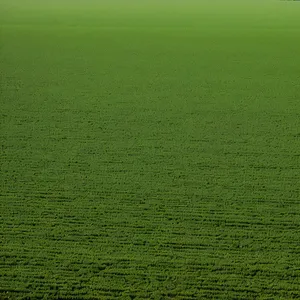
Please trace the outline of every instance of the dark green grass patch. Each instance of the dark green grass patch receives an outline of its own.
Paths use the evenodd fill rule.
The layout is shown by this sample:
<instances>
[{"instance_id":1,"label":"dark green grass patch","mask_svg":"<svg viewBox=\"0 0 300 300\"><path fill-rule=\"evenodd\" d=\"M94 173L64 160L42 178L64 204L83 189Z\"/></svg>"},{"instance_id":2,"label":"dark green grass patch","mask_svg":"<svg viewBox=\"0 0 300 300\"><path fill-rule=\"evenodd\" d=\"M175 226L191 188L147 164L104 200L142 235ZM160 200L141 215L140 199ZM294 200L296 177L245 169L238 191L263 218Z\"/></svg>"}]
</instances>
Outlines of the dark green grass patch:
<instances>
[{"instance_id":1,"label":"dark green grass patch","mask_svg":"<svg viewBox=\"0 0 300 300\"><path fill-rule=\"evenodd\" d=\"M0 52L1 96L0 298L9 299L241 299L297 299L300 293L299 226L299 192L300 106L299 102L300 46L300 12L297 3L280 1L156 2L122 1L107 2L53 1L49 2L0 0L1 47Z\"/></svg>"}]
</instances>

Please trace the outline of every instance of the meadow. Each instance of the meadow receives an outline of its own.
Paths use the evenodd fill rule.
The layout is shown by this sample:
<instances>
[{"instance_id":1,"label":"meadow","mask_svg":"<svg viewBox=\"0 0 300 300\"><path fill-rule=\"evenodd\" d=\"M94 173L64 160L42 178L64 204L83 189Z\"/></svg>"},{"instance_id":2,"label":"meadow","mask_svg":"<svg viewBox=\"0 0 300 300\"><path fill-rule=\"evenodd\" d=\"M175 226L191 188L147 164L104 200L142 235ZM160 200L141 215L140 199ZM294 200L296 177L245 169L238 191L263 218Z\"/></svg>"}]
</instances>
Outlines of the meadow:
<instances>
[{"instance_id":1,"label":"meadow","mask_svg":"<svg viewBox=\"0 0 300 300\"><path fill-rule=\"evenodd\" d=\"M0 0L0 121L1 125L0 224L0 299L299 299L300 295L300 62L300 3L295 1L251 0L208 1L68 0L39 1L35 0Z\"/></svg>"}]
</instances>

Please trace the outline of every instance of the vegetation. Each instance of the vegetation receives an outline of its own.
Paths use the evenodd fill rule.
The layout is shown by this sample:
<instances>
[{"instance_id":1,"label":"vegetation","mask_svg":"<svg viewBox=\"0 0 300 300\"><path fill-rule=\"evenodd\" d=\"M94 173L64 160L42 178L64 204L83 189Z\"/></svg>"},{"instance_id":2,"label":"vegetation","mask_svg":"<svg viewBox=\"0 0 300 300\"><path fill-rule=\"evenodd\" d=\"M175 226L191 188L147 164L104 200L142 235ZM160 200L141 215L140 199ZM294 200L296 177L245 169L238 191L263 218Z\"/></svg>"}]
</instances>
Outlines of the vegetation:
<instances>
[{"instance_id":1,"label":"vegetation","mask_svg":"<svg viewBox=\"0 0 300 300\"><path fill-rule=\"evenodd\" d=\"M0 50L1 98L1 156L0 235L0 299L297 299L300 294L299 228L300 224L299 195L300 104L299 100L300 48L300 7L297 2L277 1L139 1L135 0L75 1L0 0L1 46Z\"/></svg>"}]
</instances>

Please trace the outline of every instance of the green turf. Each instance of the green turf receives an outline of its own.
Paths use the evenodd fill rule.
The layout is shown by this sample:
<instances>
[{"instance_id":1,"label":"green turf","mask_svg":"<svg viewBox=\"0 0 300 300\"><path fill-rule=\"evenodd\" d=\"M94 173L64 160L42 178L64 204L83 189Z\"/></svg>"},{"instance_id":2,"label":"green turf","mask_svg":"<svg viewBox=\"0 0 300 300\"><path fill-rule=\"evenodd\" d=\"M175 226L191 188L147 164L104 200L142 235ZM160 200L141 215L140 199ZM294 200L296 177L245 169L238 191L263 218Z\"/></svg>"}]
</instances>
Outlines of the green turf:
<instances>
[{"instance_id":1,"label":"green turf","mask_svg":"<svg viewBox=\"0 0 300 300\"><path fill-rule=\"evenodd\" d=\"M1 193L0 198L0 299L295 299L300 297L300 212L299 208L300 172L300 4L295 1L152 1L148 0L76 1L0 0Z\"/></svg>"}]
</instances>

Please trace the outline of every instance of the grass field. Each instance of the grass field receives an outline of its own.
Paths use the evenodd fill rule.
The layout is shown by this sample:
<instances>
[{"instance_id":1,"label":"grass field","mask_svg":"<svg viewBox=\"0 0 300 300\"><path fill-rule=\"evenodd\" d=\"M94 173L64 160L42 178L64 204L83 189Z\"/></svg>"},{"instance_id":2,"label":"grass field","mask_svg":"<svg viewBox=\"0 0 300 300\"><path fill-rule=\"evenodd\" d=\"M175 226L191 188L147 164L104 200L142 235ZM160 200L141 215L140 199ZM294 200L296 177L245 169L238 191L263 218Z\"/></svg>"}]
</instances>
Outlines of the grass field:
<instances>
[{"instance_id":1,"label":"grass field","mask_svg":"<svg viewBox=\"0 0 300 300\"><path fill-rule=\"evenodd\" d=\"M98 0L76 1L0 0L1 193L0 198L0 299L295 299L300 297L300 76L300 3L295 1L202 1Z\"/></svg>"}]
</instances>

